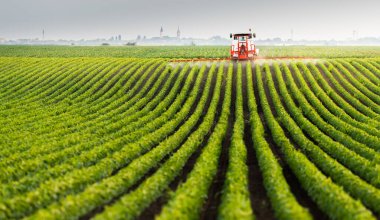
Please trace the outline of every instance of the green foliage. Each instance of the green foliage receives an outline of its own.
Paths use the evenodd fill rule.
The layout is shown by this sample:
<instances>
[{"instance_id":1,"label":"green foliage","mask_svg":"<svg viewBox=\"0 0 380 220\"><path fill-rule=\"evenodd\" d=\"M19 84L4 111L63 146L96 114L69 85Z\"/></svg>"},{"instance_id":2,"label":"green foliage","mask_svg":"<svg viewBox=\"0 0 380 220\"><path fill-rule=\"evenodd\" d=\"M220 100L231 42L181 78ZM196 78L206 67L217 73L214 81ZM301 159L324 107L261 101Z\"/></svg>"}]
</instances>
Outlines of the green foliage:
<instances>
[{"instance_id":1,"label":"green foliage","mask_svg":"<svg viewBox=\"0 0 380 220\"><path fill-rule=\"evenodd\" d=\"M299 193L295 194L292 187L301 187L320 210L332 219L372 219L380 214L380 144L380 106L380 62L379 58L363 59L330 59L307 62L257 62L253 67L251 62L227 63L223 62L205 63L200 62L172 63L167 57L182 57L181 47L134 47L130 49L107 47L89 48L42 47L2 47L1 55L45 57L51 48L51 58L0 57L0 219L75 219L86 218L109 219L133 219L144 216L153 203L158 208L157 219L199 219L209 214L205 208L216 202L213 217L221 219L255 219L262 214L252 199L257 195L249 190L249 172L257 172L263 177L250 181L262 181L271 211L277 219L318 219L308 205L301 202ZM193 47L186 55L193 58L201 49L204 56L224 56L225 47ZM106 58L100 56L107 53L116 56L123 56L127 53L137 56L156 56L160 52L163 58ZM294 176L300 185L288 182L289 175ZM86 57L59 58L60 56L79 56L87 53ZM252 166L248 158L257 160L258 166ZM225 179L219 179L221 172L225 166ZM222 160L222 150L226 150L227 160ZM27 55L17 54L24 48ZM253 148L255 157L247 154ZM230 138L230 146L223 145Z\"/></svg>"},{"instance_id":2,"label":"green foliage","mask_svg":"<svg viewBox=\"0 0 380 220\"><path fill-rule=\"evenodd\" d=\"M122 58L126 57L143 58L174 58L178 59L199 58L225 58L230 57L229 50L230 46L141 46L130 47L126 46L114 46L110 47L92 46L8 46L0 45L0 57L113 57ZM324 46L264 46L258 45L260 52L260 56L267 57L295 57L318 58L348 58L353 57L357 58L380 57L380 47L376 46Z\"/></svg>"},{"instance_id":3,"label":"green foliage","mask_svg":"<svg viewBox=\"0 0 380 220\"><path fill-rule=\"evenodd\" d=\"M310 219L312 218L308 210L302 207L296 200L289 187L283 174L282 169L265 138L265 131L258 112L252 79L252 73L251 64L248 62L247 69L247 86L248 104L250 116L251 132L252 139L257 156L257 159L263 176L265 188L269 197L276 216L279 219ZM258 65L256 68L260 68Z\"/></svg>"},{"instance_id":4,"label":"green foliage","mask_svg":"<svg viewBox=\"0 0 380 220\"><path fill-rule=\"evenodd\" d=\"M260 98L266 120L270 129L274 140L283 153L286 161L299 180L303 188L307 191L309 195L318 205L321 209L334 219L373 219L371 212L366 209L360 202L353 199L340 187L334 183L328 178L303 154L299 151L295 149L285 134L282 128L274 117L266 96L261 73L260 68L257 68L257 81ZM265 73L268 85L269 94L272 100L280 122L288 131L297 143L313 160L321 166L329 166L331 171L335 171L341 165L332 160L322 151L305 137L301 130L297 125L290 117L282 105L279 97L276 91L268 65L264 65L265 69Z\"/></svg>"},{"instance_id":5,"label":"green foliage","mask_svg":"<svg viewBox=\"0 0 380 220\"><path fill-rule=\"evenodd\" d=\"M158 219L198 219L214 177L215 178L218 168L222 142L226 135L228 124L228 120L230 113L232 78L232 66L230 63L227 75L224 98L221 113L215 128L201 154L185 182L181 184L164 207L161 213L158 217ZM220 65L218 72L218 76L222 76L223 74L224 65Z\"/></svg>"}]
</instances>

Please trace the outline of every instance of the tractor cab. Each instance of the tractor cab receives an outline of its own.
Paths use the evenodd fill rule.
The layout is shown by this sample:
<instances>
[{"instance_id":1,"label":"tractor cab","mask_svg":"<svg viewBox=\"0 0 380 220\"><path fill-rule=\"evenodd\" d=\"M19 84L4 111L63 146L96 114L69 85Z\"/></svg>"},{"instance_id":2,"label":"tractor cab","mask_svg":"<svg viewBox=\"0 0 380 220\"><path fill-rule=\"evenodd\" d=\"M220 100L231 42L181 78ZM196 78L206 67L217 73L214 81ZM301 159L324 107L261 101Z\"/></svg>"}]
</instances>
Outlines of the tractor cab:
<instances>
[{"instance_id":1,"label":"tractor cab","mask_svg":"<svg viewBox=\"0 0 380 220\"><path fill-rule=\"evenodd\" d=\"M236 34L230 34L230 38L232 39L232 42L230 51L231 59L240 60L254 59L254 57L258 55L259 49L257 49L252 39L256 37L255 33L238 33Z\"/></svg>"}]
</instances>

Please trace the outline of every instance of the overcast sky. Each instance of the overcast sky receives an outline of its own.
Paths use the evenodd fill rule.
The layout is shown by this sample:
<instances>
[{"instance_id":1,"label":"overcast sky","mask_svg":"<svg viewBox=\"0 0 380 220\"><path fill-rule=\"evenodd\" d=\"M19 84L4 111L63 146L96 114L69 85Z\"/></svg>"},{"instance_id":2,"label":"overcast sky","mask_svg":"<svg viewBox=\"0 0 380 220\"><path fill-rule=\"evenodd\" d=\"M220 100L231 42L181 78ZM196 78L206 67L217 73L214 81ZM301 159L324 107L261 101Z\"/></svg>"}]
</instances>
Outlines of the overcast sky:
<instances>
[{"instance_id":1,"label":"overcast sky","mask_svg":"<svg viewBox=\"0 0 380 220\"><path fill-rule=\"evenodd\" d=\"M108 38L115 35L121 34L124 39L134 39L139 34L149 37L158 36L162 24L165 35L175 36L178 25L184 37L195 37L206 38L217 35L228 37L229 33L245 31L252 26L259 39L279 37L284 38L290 38L292 28L294 33L294 39L346 39L353 36L353 30L357 31L359 37L373 36L380 37L380 0L255 0L117 0L0 0L0 38L12 39L25 38L42 38L42 29L45 29L45 39L83 39Z\"/></svg>"}]
</instances>

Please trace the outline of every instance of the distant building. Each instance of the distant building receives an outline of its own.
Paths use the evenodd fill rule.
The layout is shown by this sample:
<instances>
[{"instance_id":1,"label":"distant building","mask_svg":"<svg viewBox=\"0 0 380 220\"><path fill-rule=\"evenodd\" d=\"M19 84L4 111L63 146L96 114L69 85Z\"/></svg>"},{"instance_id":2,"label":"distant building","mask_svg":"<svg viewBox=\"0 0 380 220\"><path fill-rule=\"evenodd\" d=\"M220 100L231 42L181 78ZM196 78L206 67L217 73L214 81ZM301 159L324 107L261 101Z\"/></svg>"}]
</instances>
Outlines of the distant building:
<instances>
[{"instance_id":1,"label":"distant building","mask_svg":"<svg viewBox=\"0 0 380 220\"><path fill-rule=\"evenodd\" d=\"M177 38L180 39L180 36L181 34L179 26L178 25L177 34Z\"/></svg>"},{"instance_id":2,"label":"distant building","mask_svg":"<svg viewBox=\"0 0 380 220\"><path fill-rule=\"evenodd\" d=\"M163 35L163 27L161 25L160 33L160 37L164 36Z\"/></svg>"}]
</instances>

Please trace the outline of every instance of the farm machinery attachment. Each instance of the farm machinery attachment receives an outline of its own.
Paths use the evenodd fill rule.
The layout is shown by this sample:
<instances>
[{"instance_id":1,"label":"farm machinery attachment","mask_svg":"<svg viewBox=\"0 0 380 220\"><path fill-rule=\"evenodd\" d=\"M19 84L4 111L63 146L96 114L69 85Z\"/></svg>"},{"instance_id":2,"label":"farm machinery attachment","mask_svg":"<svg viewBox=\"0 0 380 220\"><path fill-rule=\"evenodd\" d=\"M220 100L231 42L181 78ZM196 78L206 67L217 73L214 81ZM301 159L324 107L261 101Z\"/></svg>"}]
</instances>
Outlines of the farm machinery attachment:
<instances>
[{"instance_id":1,"label":"farm machinery attachment","mask_svg":"<svg viewBox=\"0 0 380 220\"><path fill-rule=\"evenodd\" d=\"M244 60L253 59L258 55L259 51L260 50L256 48L255 42L254 44L253 38L256 38L256 34L251 32L251 29L249 29L249 33L240 33L230 34L230 38L232 39L232 45L231 43L230 53L231 59L236 60Z\"/></svg>"}]
</instances>

